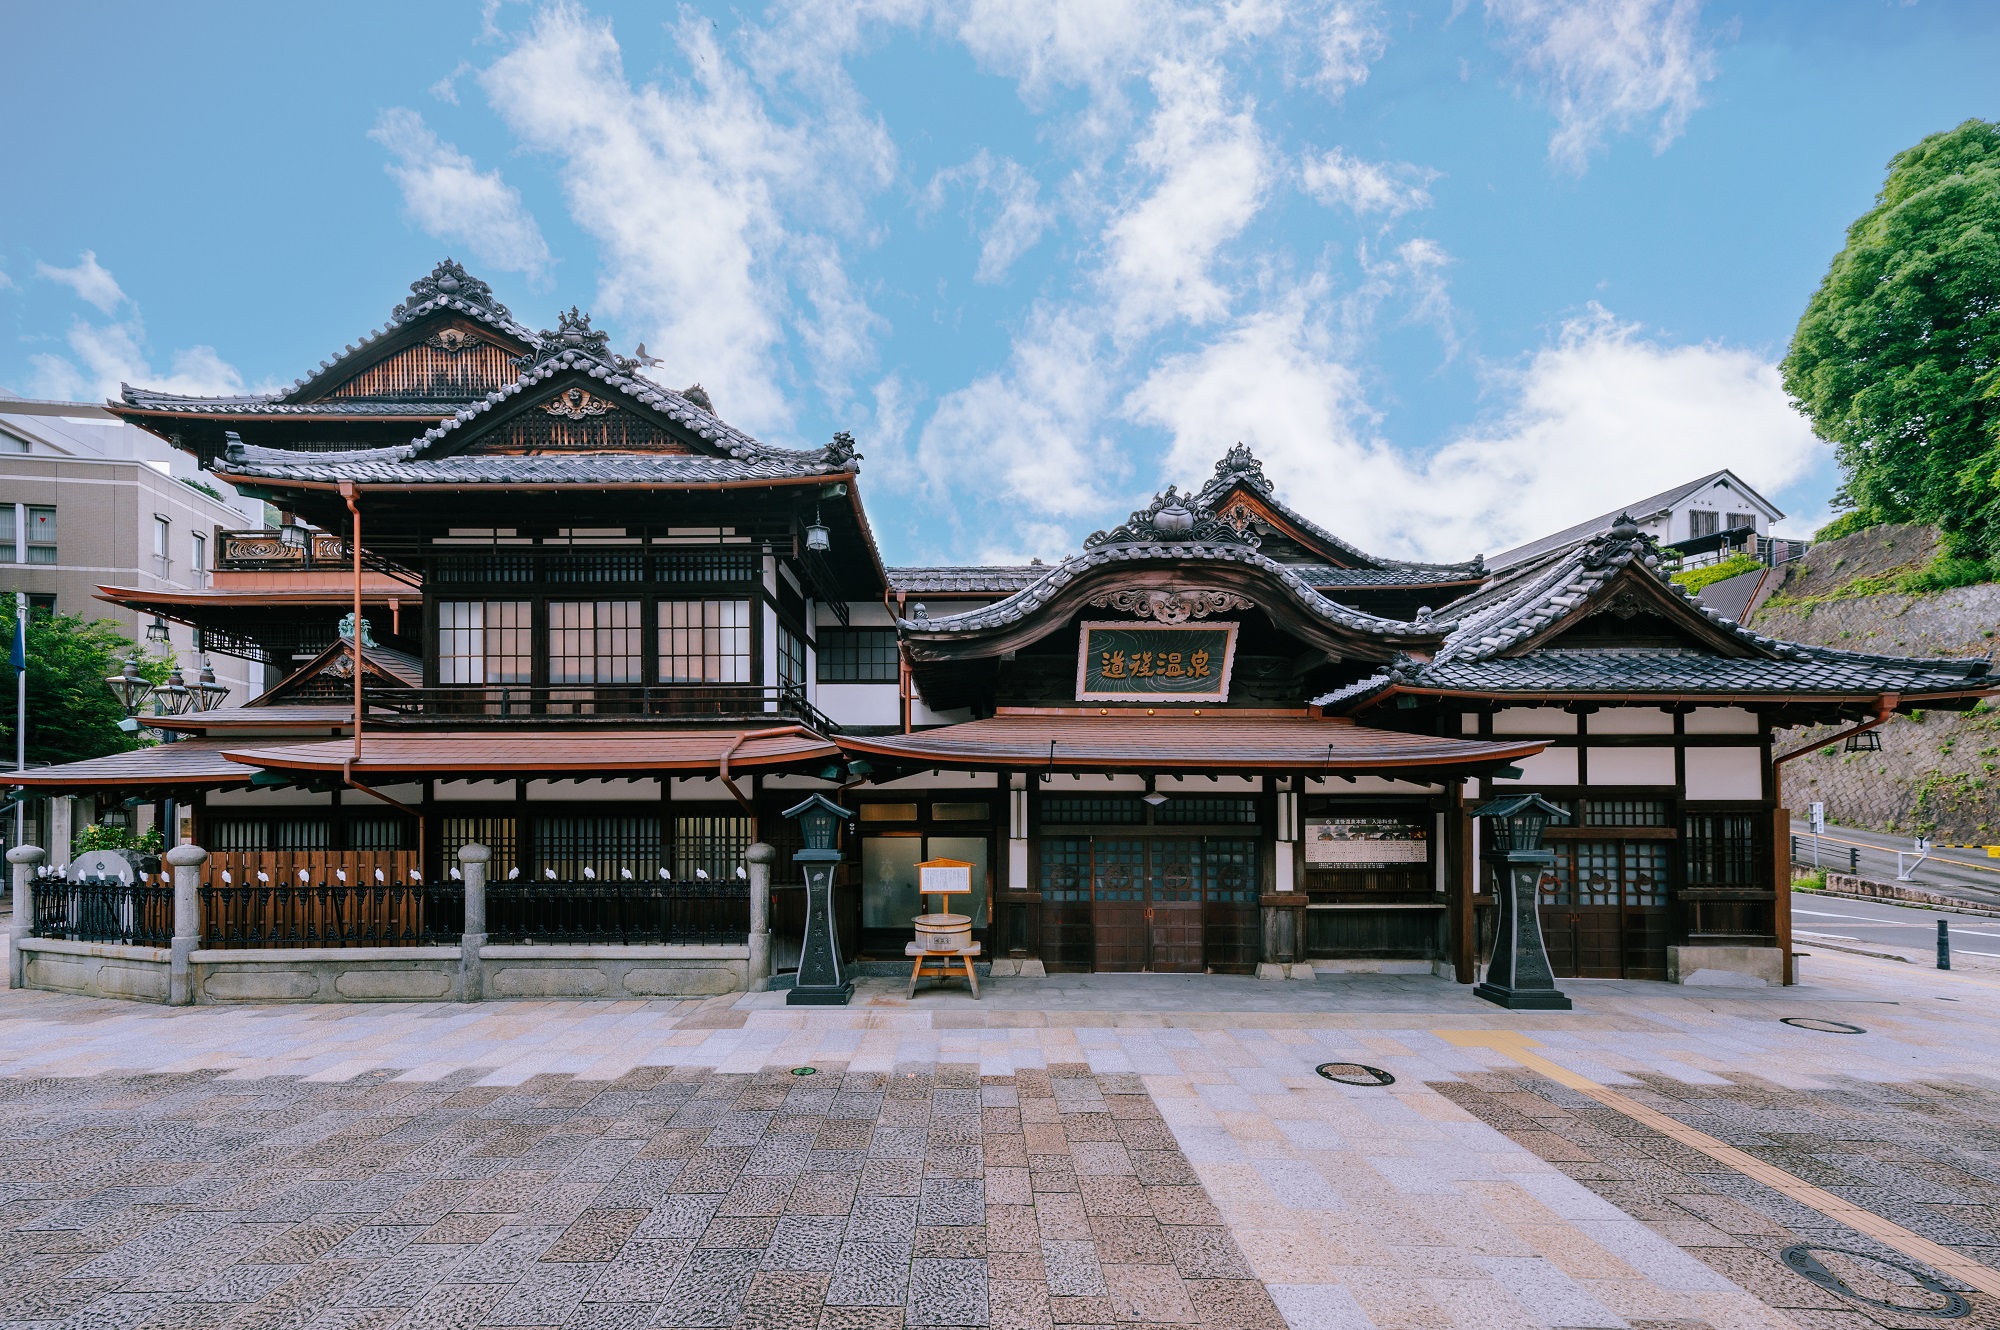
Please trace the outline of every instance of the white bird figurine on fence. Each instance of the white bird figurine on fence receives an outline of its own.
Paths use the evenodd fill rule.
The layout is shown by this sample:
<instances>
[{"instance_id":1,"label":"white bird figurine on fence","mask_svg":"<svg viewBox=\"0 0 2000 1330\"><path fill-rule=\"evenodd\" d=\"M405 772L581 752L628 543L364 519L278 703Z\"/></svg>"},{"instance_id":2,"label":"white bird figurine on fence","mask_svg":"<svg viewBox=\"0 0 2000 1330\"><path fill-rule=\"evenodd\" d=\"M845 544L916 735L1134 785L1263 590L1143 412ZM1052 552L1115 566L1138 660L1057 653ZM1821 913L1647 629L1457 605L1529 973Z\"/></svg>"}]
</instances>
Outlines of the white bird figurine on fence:
<instances>
[{"instance_id":1,"label":"white bird figurine on fence","mask_svg":"<svg viewBox=\"0 0 2000 1330\"><path fill-rule=\"evenodd\" d=\"M462 881L462 876L461 871L455 867L449 871L451 879L455 881Z\"/></svg>"},{"instance_id":2,"label":"white bird figurine on fence","mask_svg":"<svg viewBox=\"0 0 2000 1330\"><path fill-rule=\"evenodd\" d=\"M268 885L270 881L268 874L263 870L257 870L256 877L260 884Z\"/></svg>"},{"instance_id":3,"label":"white bird figurine on fence","mask_svg":"<svg viewBox=\"0 0 2000 1330\"><path fill-rule=\"evenodd\" d=\"M375 879L378 883L386 883L385 871L378 867L372 871Z\"/></svg>"},{"instance_id":4,"label":"white bird figurine on fence","mask_svg":"<svg viewBox=\"0 0 2000 1330\"><path fill-rule=\"evenodd\" d=\"M747 873L744 866L740 865L736 867L736 876L739 880L747 878Z\"/></svg>"},{"instance_id":5,"label":"white bird figurine on fence","mask_svg":"<svg viewBox=\"0 0 2000 1330\"><path fill-rule=\"evenodd\" d=\"M587 866L582 869L582 876L587 880L596 881L596 875L593 868Z\"/></svg>"},{"instance_id":6,"label":"white bird figurine on fence","mask_svg":"<svg viewBox=\"0 0 2000 1330\"><path fill-rule=\"evenodd\" d=\"M421 884L423 880L420 870L412 869L409 874L410 879L412 883Z\"/></svg>"},{"instance_id":7,"label":"white bird figurine on fence","mask_svg":"<svg viewBox=\"0 0 2000 1330\"><path fill-rule=\"evenodd\" d=\"M663 866L658 869L659 876L662 880L671 882L673 879L670 870Z\"/></svg>"},{"instance_id":8,"label":"white bird figurine on fence","mask_svg":"<svg viewBox=\"0 0 2000 1330\"><path fill-rule=\"evenodd\" d=\"M511 881L517 879L520 875L520 870L517 866L510 869L507 875L507 879Z\"/></svg>"},{"instance_id":9,"label":"white bird figurine on fence","mask_svg":"<svg viewBox=\"0 0 2000 1330\"><path fill-rule=\"evenodd\" d=\"M301 882L310 883L310 877L309 870L301 868L298 872L298 877Z\"/></svg>"},{"instance_id":10,"label":"white bird figurine on fence","mask_svg":"<svg viewBox=\"0 0 2000 1330\"><path fill-rule=\"evenodd\" d=\"M553 869L545 869L545 880L555 880L557 875Z\"/></svg>"},{"instance_id":11,"label":"white bird figurine on fence","mask_svg":"<svg viewBox=\"0 0 2000 1330\"><path fill-rule=\"evenodd\" d=\"M620 873L620 878L628 881L633 879L633 875L630 869L621 868Z\"/></svg>"},{"instance_id":12,"label":"white bird figurine on fence","mask_svg":"<svg viewBox=\"0 0 2000 1330\"><path fill-rule=\"evenodd\" d=\"M220 875L222 883L226 886L233 885L233 880L229 871L223 870Z\"/></svg>"},{"instance_id":13,"label":"white bird figurine on fence","mask_svg":"<svg viewBox=\"0 0 2000 1330\"><path fill-rule=\"evenodd\" d=\"M337 868L335 874L337 881L344 885L347 881L347 876L344 869Z\"/></svg>"},{"instance_id":14,"label":"white bird figurine on fence","mask_svg":"<svg viewBox=\"0 0 2000 1330\"><path fill-rule=\"evenodd\" d=\"M696 880L704 881L709 880L709 876L704 869L696 868L695 873Z\"/></svg>"}]
</instances>

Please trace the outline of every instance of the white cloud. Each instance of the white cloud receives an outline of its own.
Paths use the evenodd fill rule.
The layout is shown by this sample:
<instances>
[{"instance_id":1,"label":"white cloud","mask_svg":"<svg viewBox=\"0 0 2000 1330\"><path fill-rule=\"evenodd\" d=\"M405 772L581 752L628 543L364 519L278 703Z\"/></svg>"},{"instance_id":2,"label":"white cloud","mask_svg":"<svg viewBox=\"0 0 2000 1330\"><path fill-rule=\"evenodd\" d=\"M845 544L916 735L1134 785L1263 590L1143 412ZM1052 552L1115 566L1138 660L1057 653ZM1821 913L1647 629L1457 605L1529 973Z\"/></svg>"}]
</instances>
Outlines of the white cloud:
<instances>
[{"instance_id":1,"label":"white cloud","mask_svg":"<svg viewBox=\"0 0 2000 1330\"><path fill-rule=\"evenodd\" d=\"M1329 206L1344 206L1362 218L1376 213L1391 219L1407 212L1431 207L1432 199L1427 187L1438 173L1406 163L1380 163L1361 160L1336 147L1317 155L1308 153L1302 162L1301 175L1305 188L1316 199Z\"/></svg>"},{"instance_id":2,"label":"white cloud","mask_svg":"<svg viewBox=\"0 0 2000 1330\"><path fill-rule=\"evenodd\" d=\"M109 271L99 265L94 251L85 250L77 267L59 268L43 263L37 263L37 276L70 287L78 297L93 305L103 313L110 314L127 298Z\"/></svg>"},{"instance_id":3,"label":"white cloud","mask_svg":"<svg viewBox=\"0 0 2000 1330\"><path fill-rule=\"evenodd\" d=\"M997 157L983 147L969 162L937 173L925 191L926 207L937 208L947 187L968 187L977 198L991 197L996 205L992 219L986 228L974 280L985 283L1002 281L1014 261L1034 246L1054 219L1052 210L1039 203L1039 181L1013 158Z\"/></svg>"},{"instance_id":4,"label":"white cloud","mask_svg":"<svg viewBox=\"0 0 2000 1330\"><path fill-rule=\"evenodd\" d=\"M506 184L498 170L479 172L475 162L451 144L440 141L419 114L402 107L384 112L370 135L396 158L384 169L399 184L410 219L434 238L466 245L484 265L540 279L546 272L552 258L545 239L517 190Z\"/></svg>"},{"instance_id":5,"label":"white cloud","mask_svg":"<svg viewBox=\"0 0 2000 1330\"><path fill-rule=\"evenodd\" d=\"M1509 403L1490 423L1465 432L1426 458L1411 457L1380 441L1354 373L1337 359L1334 342L1296 295L1282 307L1246 319L1208 348L1164 362L1124 403L1128 416L1172 433L1167 471L1177 479L1198 480L1232 441L1245 441L1263 458L1283 497L1336 534L1374 553L1444 559L1494 553L1726 465L1769 494L1804 476L1823 451L1784 395L1775 366L1751 351L1714 344L1671 346L1654 341L1600 309L1570 323L1523 368L1496 379Z\"/></svg>"},{"instance_id":6,"label":"white cloud","mask_svg":"<svg viewBox=\"0 0 2000 1330\"><path fill-rule=\"evenodd\" d=\"M1700 102L1701 85L1716 75L1715 57L1699 32L1700 0L1487 0L1487 10L1522 70L1540 82L1558 121L1549 149L1553 161L1580 173L1609 133L1630 132L1656 120L1654 148L1661 152L1677 137Z\"/></svg>"},{"instance_id":7,"label":"white cloud","mask_svg":"<svg viewBox=\"0 0 2000 1330\"><path fill-rule=\"evenodd\" d=\"M1448 358L1459 350L1455 311L1444 270L1455 261L1436 241L1419 237L1398 245L1396 252L1411 299L1407 321L1430 325L1438 334Z\"/></svg>"},{"instance_id":8,"label":"white cloud","mask_svg":"<svg viewBox=\"0 0 2000 1330\"><path fill-rule=\"evenodd\" d=\"M13 280L4 270L0 270L0 290L11 289L16 285Z\"/></svg>"},{"instance_id":9,"label":"white cloud","mask_svg":"<svg viewBox=\"0 0 2000 1330\"><path fill-rule=\"evenodd\" d=\"M634 325L671 378L700 379L733 419L755 429L785 429L791 418L783 356L787 325L794 321L792 282L821 315L816 322L800 321L822 383L863 363L872 338L866 320L837 329L825 315L850 318L862 308L838 269L837 251L814 237L857 225L860 192L884 186L894 170L894 151L877 123L854 114L806 115L793 127L776 121L754 80L724 55L708 22L688 15L672 30L689 73L686 83L632 85L610 26L568 5L542 9L518 44L481 76L491 102L525 145L557 156L572 216L599 241L603 272L597 304L602 314ZM791 226L791 209L806 220Z\"/></svg>"},{"instance_id":10,"label":"white cloud","mask_svg":"<svg viewBox=\"0 0 2000 1330\"><path fill-rule=\"evenodd\" d=\"M1387 35L1378 24L1376 7L1369 3L1353 3L1337 0L1321 19L1316 37L1320 65L1313 81L1336 99L1348 88L1366 81L1373 63L1381 57L1387 47Z\"/></svg>"},{"instance_id":11,"label":"white cloud","mask_svg":"<svg viewBox=\"0 0 2000 1330\"><path fill-rule=\"evenodd\" d=\"M1226 96L1219 71L1208 65L1164 61L1150 78L1158 105L1131 156L1152 178L1151 189L1111 220L1104 233L1107 252L1103 281L1115 305L1113 317L1121 336L1148 334L1175 318L1202 324L1226 314L1230 297L1209 271L1222 246L1243 232L1264 202L1270 175L1268 152L1249 101L1233 103Z\"/></svg>"},{"instance_id":12,"label":"white cloud","mask_svg":"<svg viewBox=\"0 0 2000 1330\"><path fill-rule=\"evenodd\" d=\"M143 330L135 317L98 326L77 319L66 336L71 356L40 353L30 358L29 396L57 400L97 400L117 398L122 383L141 385L167 392L194 395L224 395L244 392L243 376L210 346L199 345L173 353L170 372L164 376L154 373L142 348Z\"/></svg>"},{"instance_id":13,"label":"white cloud","mask_svg":"<svg viewBox=\"0 0 2000 1330\"><path fill-rule=\"evenodd\" d=\"M920 434L916 467L927 489L938 497L957 491L970 500L963 514L988 526L996 503L1018 504L1044 515L1073 517L1099 509L1108 501L1101 484L1121 470L1115 447L1100 429L1109 401L1109 378L1099 356L1099 336L1071 311L1037 307L1025 332L1015 339L1006 371L986 375L943 398Z\"/></svg>"}]
</instances>

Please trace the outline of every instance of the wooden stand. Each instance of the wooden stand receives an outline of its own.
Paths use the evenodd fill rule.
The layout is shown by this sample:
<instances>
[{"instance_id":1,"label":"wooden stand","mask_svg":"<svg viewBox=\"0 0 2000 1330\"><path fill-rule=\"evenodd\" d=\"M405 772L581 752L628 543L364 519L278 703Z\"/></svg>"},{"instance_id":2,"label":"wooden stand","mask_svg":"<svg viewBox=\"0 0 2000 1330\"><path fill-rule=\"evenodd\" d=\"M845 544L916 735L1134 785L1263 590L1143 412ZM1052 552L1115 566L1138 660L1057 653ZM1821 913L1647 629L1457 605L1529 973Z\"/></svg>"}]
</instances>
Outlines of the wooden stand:
<instances>
[{"instance_id":1,"label":"wooden stand","mask_svg":"<svg viewBox=\"0 0 2000 1330\"><path fill-rule=\"evenodd\" d=\"M906 955L914 958L907 998L914 998L916 986L921 977L937 981L948 981L961 976L953 973L953 960L959 961L962 966L962 976L967 983L974 1000L979 998L978 985L973 961L980 955L980 944L975 941L956 951L931 951L913 941L906 945Z\"/></svg>"}]
</instances>

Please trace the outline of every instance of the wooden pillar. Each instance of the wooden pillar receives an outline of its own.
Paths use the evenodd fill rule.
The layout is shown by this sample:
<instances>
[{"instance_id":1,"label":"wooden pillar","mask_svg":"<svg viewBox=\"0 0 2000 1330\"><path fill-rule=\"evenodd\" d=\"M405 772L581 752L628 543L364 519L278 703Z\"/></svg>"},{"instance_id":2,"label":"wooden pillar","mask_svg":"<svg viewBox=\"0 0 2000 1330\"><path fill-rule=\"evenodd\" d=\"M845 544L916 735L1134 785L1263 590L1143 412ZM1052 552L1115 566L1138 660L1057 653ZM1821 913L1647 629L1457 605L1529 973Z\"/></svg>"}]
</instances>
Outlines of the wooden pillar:
<instances>
[{"instance_id":1,"label":"wooden pillar","mask_svg":"<svg viewBox=\"0 0 2000 1330\"><path fill-rule=\"evenodd\" d=\"M1774 928L1781 957L1783 985L1791 985L1797 981L1794 973L1790 840L1790 812L1782 803L1771 811L1771 850L1774 896Z\"/></svg>"},{"instance_id":2,"label":"wooden pillar","mask_svg":"<svg viewBox=\"0 0 2000 1330\"><path fill-rule=\"evenodd\" d=\"M1473 890L1476 879L1474 840L1477 830L1466 806L1463 780L1453 779L1447 782L1446 807L1446 842L1440 851L1446 856L1447 874L1446 886L1450 937L1450 955L1457 983L1473 984L1476 970L1477 924Z\"/></svg>"}]
</instances>

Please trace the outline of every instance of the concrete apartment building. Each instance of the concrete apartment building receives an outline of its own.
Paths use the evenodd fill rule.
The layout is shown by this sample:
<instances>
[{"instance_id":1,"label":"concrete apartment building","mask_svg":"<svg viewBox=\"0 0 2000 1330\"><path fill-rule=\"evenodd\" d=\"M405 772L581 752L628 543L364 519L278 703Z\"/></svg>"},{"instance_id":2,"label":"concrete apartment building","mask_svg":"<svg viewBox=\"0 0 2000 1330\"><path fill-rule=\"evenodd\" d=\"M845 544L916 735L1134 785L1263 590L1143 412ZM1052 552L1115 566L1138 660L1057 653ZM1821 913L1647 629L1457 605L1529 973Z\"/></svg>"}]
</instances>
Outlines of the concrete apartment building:
<instances>
[{"instance_id":1,"label":"concrete apartment building","mask_svg":"<svg viewBox=\"0 0 2000 1330\"><path fill-rule=\"evenodd\" d=\"M262 691L263 666L241 658L198 651L196 631L99 598L99 586L113 584L159 590L204 588L209 582L219 530L262 526L261 506L241 499L230 487L202 474L194 460L156 436L121 421L96 404L27 400L0 393L0 593L27 592L33 606L117 623L126 635L156 651L170 649L191 677L207 659L238 705ZM11 841L11 815L4 834Z\"/></svg>"}]
</instances>

